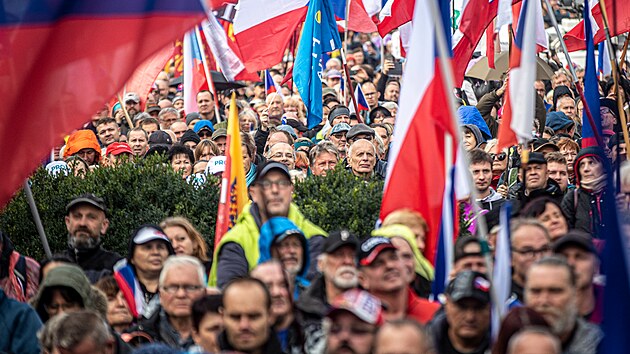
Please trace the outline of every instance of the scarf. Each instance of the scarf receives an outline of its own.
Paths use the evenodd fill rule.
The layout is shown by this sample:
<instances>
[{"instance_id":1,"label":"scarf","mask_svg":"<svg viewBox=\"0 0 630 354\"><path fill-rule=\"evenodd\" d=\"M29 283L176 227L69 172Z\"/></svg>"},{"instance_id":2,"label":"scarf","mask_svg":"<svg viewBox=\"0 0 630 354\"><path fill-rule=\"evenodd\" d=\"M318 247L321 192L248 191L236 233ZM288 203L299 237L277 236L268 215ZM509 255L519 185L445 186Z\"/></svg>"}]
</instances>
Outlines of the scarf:
<instances>
[{"instance_id":1,"label":"scarf","mask_svg":"<svg viewBox=\"0 0 630 354\"><path fill-rule=\"evenodd\" d=\"M580 187L583 189L588 191L592 193L598 193L602 192L606 185L607 174L603 173L603 174L597 177L592 178L588 180L583 178L580 182Z\"/></svg>"},{"instance_id":2,"label":"scarf","mask_svg":"<svg viewBox=\"0 0 630 354\"><path fill-rule=\"evenodd\" d=\"M248 188L254 181L256 176L257 169L257 166L253 163L251 163L250 166L250 168L246 175L246 184Z\"/></svg>"}]
</instances>

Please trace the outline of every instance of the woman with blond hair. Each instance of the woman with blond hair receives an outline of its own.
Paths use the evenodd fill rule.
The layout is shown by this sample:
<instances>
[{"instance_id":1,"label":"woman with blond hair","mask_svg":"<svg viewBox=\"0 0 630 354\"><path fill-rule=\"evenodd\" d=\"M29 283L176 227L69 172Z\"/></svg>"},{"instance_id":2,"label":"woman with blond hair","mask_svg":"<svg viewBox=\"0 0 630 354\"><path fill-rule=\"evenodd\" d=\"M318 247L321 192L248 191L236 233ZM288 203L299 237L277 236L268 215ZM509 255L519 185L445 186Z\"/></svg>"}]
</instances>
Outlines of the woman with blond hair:
<instances>
[{"instance_id":1,"label":"woman with blond hair","mask_svg":"<svg viewBox=\"0 0 630 354\"><path fill-rule=\"evenodd\" d=\"M177 256L178 255L189 255L197 258L203 263L207 273L209 273L211 265L211 262L208 256L208 247L200 232L195 228L189 220L184 217L176 216L178 217L169 217L163 220L160 224L160 226L171 242Z\"/></svg>"}]
</instances>

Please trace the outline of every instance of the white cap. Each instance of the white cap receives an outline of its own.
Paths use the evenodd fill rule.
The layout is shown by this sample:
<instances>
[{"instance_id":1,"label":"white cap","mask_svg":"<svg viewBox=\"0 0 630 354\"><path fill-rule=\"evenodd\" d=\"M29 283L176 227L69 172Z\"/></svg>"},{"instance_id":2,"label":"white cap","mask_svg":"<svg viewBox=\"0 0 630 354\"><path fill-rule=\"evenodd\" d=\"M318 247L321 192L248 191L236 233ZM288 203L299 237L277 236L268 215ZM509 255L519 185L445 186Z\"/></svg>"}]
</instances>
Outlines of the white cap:
<instances>
[{"instance_id":1,"label":"white cap","mask_svg":"<svg viewBox=\"0 0 630 354\"><path fill-rule=\"evenodd\" d=\"M159 230L149 227L144 227L138 231L134 237L132 241L136 244L144 244L151 241L157 240L161 240L166 242L170 245L170 241L166 235Z\"/></svg>"},{"instance_id":2,"label":"white cap","mask_svg":"<svg viewBox=\"0 0 630 354\"><path fill-rule=\"evenodd\" d=\"M52 176L57 176L60 174L67 175L65 176L69 175L69 174L71 170L66 162L62 161L55 161L48 163L45 167L49 174L54 175Z\"/></svg>"},{"instance_id":3,"label":"white cap","mask_svg":"<svg viewBox=\"0 0 630 354\"><path fill-rule=\"evenodd\" d=\"M223 173L226 167L226 157L224 156L216 156L211 158L207 165L206 170L206 174L209 175L214 175Z\"/></svg>"}]
</instances>

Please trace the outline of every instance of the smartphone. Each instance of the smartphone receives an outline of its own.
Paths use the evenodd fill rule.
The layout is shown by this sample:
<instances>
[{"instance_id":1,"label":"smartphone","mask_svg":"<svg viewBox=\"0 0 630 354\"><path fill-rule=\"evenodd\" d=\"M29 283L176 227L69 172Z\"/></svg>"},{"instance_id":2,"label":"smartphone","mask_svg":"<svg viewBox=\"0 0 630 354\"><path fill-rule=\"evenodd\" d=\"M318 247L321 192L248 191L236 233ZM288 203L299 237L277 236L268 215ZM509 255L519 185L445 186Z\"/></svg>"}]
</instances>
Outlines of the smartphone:
<instances>
[{"instance_id":1,"label":"smartphone","mask_svg":"<svg viewBox=\"0 0 630 354\"><path fill-rule=\"evenodd\" d=\"M388 74L390 76L396 76L401 77L402 75L402 62L397 60L395 61L394 62L394 68L389 71Z\"/></svg>"}]
</instances>

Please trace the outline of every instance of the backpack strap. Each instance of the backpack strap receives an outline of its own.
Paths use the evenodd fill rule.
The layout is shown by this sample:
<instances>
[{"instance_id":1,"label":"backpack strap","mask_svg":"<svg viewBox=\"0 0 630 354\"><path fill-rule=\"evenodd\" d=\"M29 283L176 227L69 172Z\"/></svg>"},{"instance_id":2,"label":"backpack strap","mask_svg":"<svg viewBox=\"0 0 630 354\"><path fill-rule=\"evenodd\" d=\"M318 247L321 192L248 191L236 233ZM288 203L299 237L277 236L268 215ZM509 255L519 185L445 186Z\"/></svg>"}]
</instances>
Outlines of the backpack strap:
<instances>
[{"instance_id":1,"label":"backpack strap","mask_svg":"<svg viewBox=\"0 0 630 354\"><path fill-rule=\"evenodd\" d=\"M26 262L25 257L21 254L18 260L15 265L14 271L13 271L15 276L16 276L20 283L22 290L23 293L26 294L27 281Z\"/></svg>"}]
</instances>

